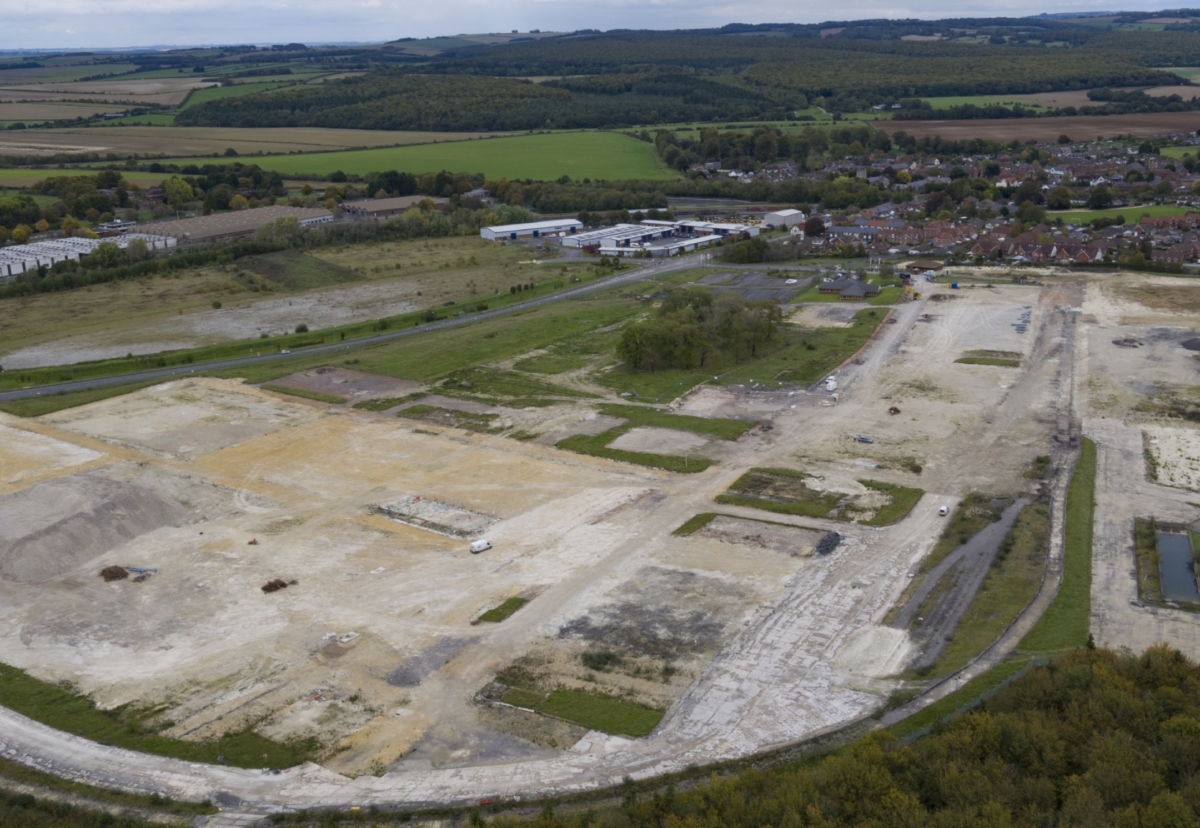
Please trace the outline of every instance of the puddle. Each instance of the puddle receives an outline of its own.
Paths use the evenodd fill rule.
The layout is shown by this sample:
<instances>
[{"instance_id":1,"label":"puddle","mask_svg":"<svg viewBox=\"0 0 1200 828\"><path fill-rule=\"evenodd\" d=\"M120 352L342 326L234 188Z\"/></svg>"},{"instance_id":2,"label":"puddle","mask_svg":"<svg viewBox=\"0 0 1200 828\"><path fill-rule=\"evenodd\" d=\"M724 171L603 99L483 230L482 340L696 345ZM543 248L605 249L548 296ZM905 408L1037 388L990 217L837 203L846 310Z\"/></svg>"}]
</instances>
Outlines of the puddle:
<instances>
[{"instance_id":1,"label":"puddle","mask_svg":"<svg viewBox=\"0 0 1200 828\"><path fill-rule=\"evenodd\" d=\"M1165 600L1200 604L1200 592L1197 588L1190 540L1186 535L1160 531L1157 535L1157 545L1160 555L1159 563L1162 593Z\"/></svg>"}]
</instances>

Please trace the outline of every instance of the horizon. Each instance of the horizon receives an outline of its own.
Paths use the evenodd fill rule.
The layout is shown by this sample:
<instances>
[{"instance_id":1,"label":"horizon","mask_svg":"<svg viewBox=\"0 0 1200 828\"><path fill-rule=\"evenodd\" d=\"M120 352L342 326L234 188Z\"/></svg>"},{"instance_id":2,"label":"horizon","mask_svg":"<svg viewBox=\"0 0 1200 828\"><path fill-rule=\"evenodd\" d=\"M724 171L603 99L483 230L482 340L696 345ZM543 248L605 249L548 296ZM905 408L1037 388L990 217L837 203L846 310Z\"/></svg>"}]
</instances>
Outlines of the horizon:
<instances>
[{"instance_id":1,"label":"horizon","mask_svg":"<svg viewBox=\"0 0 1200 828\"><path fill-rule=\"evenodd\" d=\"M104 0L50 12L8 0L0 0L0 8L12 22L0 37L0 54L58 51L160 51L238 45L275 45L294 42L312 46L370 45L408 38L421 39L462 36L461 21L468 16L479 23L476 32L494 34L541 32L569 33L586 29L662 31L712 29L730 25L808 25L869 20L928 20L980 17L1034 18L1067 15L1091 16L1164 11L1161 4L1125 4L1121 10L1104 9L1093 3L1064 4L1049 12L1028 0L1011 0L1004 4L971 4L964 7L941 0L928 0L922 5L881 7L872 3L851 3L836 22L780 3L765 3L748 9L717 1L688 5L689 28L679 27L679 3L634 4L631 0L617 0L623 24L619 29L597 29L593 7L565 1L534 7L476 0L458 0L435 8L399 0L362 0L334 12L310 0L275 0L270 5L249 7L224 0L203 5L190 0L165 0L157 5L133 0ZM355 33L383 30L391 33L382 39L362 39ZM278 37L265 39L244 36L244 32L279 31ZM279 17L287 19L286 25L277 29Z\"/></svg>"}]
</instances>

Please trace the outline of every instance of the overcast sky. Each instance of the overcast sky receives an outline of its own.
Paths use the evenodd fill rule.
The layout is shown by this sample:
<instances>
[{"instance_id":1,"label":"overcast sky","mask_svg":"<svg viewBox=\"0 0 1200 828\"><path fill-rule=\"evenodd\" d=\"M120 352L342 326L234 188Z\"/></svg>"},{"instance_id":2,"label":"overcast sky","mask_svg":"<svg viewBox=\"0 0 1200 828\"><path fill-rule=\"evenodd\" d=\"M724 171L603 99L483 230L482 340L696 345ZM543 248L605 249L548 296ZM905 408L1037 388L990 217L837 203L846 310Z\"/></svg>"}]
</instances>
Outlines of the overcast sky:
<instances>
[{"instance_id":1,"label":"overcast sky","mask_svg":"<svg viewBox=\"0 0 1200 828\"><path fill-rule=\"evenodd\" d=\"M855 0L834 4L780 0L738 3L727 0L442 0L434 3L411 0L191 0L69 0L49 5L21 0L0 0L0 48L105 48L163 45L360 41L375 42L400 38L518 30L569 31L580 29L644 28L653 29L701 28L732 23L794 22L813 23L833 19L969 16L1021 16L1050 12L1157 9L1164 5L1123 0L1119 3L1069 2L1051 7L1036 0L1000 0L990 3L973 0L919 0L873 3L868 0Z\"/></svg>"}]
</instances>

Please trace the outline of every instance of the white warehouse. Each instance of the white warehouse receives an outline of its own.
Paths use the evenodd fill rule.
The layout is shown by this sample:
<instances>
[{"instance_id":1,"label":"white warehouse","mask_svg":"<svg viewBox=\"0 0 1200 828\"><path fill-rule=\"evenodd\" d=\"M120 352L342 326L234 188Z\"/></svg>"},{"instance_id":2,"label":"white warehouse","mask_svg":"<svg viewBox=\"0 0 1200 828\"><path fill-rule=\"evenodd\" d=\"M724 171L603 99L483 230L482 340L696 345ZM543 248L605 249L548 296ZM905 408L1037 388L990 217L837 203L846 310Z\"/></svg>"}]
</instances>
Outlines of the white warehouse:
<instances>
[{"instance_id":1,"label":"white warehouse","mask_svg":"<svg viewBox=\"0 0 1200 828\"><path fill-rule=\"evenodd\" d=\"M766 214L763 218L763 225L769 228L778 227L785 228L789 228L795 225L803 223L807 218L806 214L802 211L794 209L785 209Z\"/></svg>"},{"instance_id":2,"label":"white warehouse","mask_svg":"<svg viewBox=\"0 0 1200 828\"><path fill-rule=\"evenodd\" d=\"M562 219L527 223L493 226L481 228L480 237L486 240L517 240L523 238L536 238L554 235L572 235L578 232L583 228L583 224L575 219Z\"/></svg>"}]
</instances>

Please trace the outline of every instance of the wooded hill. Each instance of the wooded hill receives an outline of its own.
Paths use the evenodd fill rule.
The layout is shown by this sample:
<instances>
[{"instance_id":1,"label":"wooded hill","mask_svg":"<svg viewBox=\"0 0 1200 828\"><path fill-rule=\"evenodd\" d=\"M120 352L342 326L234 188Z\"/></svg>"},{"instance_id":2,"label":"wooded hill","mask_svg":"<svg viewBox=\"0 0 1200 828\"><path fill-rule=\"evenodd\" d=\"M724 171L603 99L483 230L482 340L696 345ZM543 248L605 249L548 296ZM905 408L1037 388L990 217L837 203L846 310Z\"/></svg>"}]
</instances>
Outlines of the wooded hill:
<instances>
[{"instance_id":1,"label":"wooded hill","mask_svg":"<svg viewBox=\"0 0 1200 828\"><path fill-rule=\"evenodd\" d=\"M822 37L815 27L731 27L707 31L579 33L533 41L447 49L423 62L400 66L378 64L364 76L200 103L180 113L175 123L196 126L307 126L460 131L625 127L665 123L801 118L810 105L835 113L860 111L917 97L1010 94L1183 83L1182 79L1158 67L1200 65L1200 32L1115 30L1052 20L993 21L871 21L839 27L834 36ZM910 30L932 31L932 41L901 40ZM524 80L530 77L550 78L541 84Z\"/></svg>"}]
</instances>

